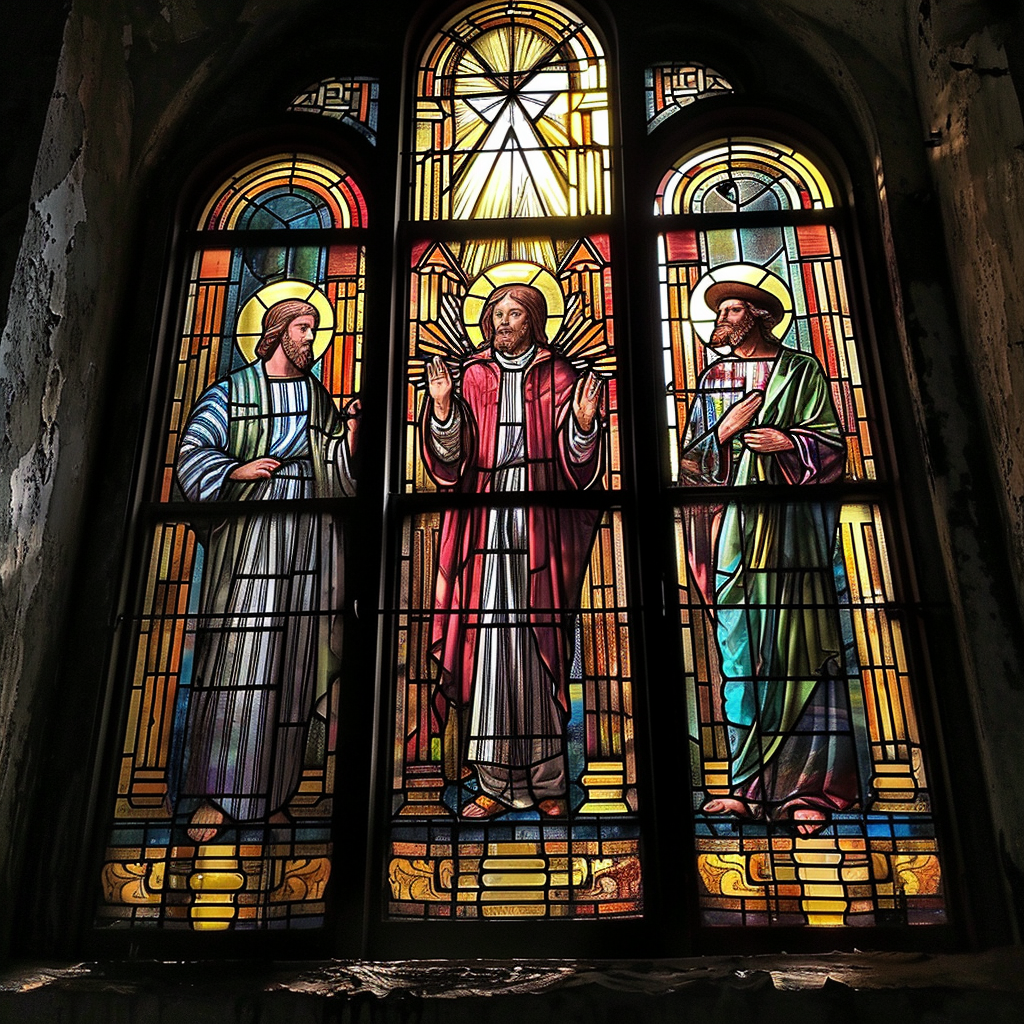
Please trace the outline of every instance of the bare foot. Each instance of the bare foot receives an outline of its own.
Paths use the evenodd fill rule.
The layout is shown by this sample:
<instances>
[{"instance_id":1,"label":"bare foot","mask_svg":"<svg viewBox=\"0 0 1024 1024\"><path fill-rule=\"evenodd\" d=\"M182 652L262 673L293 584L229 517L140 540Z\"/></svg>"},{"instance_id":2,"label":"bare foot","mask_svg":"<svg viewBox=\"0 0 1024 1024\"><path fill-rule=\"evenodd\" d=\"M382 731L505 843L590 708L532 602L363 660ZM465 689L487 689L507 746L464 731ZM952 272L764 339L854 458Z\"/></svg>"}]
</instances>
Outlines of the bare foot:
<instances>
[{"instance_id":1,"label":"bare foot","mask_svg":"<svg viewBox=\"0 0 1024 1024\"><path fill-rule=\"evenodd\" d=\"M460 813L462 817L470 819L485 819L495 817L509 811L508 807L500 802L484 794L480 794L473 800L463 805Z\"/></svg>"},{"instance_id":2,"label":"bare foot","mask_svg":"<svg viewBox=\"0 0 1024 1024\"><path fill-rule=\"evenodd\" d=\"M796 807L791 814L792 820L795 824L796 831L802 836L811 836L824 828L828 821L828 817L822 809L808 807Z\"/></svg>"},{"instance_id":3,"label":"bare foot","mask_svg":"<svg viewBox=\"0 0 1024 1024\"><path fill-rule=\"evenodd\" d=\"M225 816L223 812L209 802L204 802L196 809L191 818L187 833L193 840L199 843L205 843L211 841L218 833L225 820Z\"/></svg>"},{"instance_id":4,"label":"bare foot","mask_svg":"<svg viewBox=\"0 0 1024 1024\"><path fill-rule=\"evenodd\" d=\"M712 798L706 802L701 809L704 813L713 814L728 814L743 818L751 818L753 815L747 803L741 799L730 797Z\"/></svg>"},{"instance_id":5,"label":"bare foot","mask_svg":"<svg viewBox=\"0 0 1024 1024\"><path fill-rule=\"evenodd\" d=\"M543 816L550 817L566 817L568 813L567 801L563 798L550 798L542 801L538 804L538 810Z\"/></svg>"}]
</instances>

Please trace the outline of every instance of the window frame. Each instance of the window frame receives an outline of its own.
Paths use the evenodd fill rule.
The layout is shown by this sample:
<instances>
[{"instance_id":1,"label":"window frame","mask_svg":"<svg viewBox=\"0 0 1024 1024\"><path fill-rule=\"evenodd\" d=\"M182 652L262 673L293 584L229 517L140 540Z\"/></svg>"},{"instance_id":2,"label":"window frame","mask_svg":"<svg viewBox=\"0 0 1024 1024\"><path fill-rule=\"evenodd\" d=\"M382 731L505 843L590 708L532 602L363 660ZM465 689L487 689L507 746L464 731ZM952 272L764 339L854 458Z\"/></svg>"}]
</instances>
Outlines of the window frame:
<instances>
[{"instance_id":1,"label":"window frame","mask_svg":"<svg viewBox=\"0 0 1024 1024\"><path fill-rule=\"evenodd\" d=\"M612 103L617 115L614 123L623 127L616 150L621 162L618 169L619 183L613 192L622 198L617 208L619 242L616 250L615 234L609 231L613 238L613 253L620 253L617 262L619 269L616 273L616 299L619 311L626 310L626 301L619 300L621 295L628 299L630 314L619 313L619 333L628 339L626 343L620 341L619 348L620 361L619 372L628 371L636 406L642 405L640 397L646 388L646 394L657 394L657 387L651 388L651 375L657 376L656 348L647 352L645 334L656 345L656 332L648 328L658 322L657 314L649 311L657 309L656 304L651 304L649 292L657 290L656 270L652 273L653 254L644 249L637 255L636 235L643 233L646 237L649 233L644 217L634 209L637 205L636 193L645 196L653 195L653 185L649 190L627 188L627 181L643 180L646 175L658 175L667 164L658 162L650 156L651 151L658 149L666 144L667 127L663 125L652 137L651 145L638 146L634 152L628 152L637 140L635 133L630 133L626 127L626 123L619 112L626 107L629 90L616 88L619 78L626 79L624 68L619 66L612 55L614 51L610 48L605 52L609 63L609 73L610 89L616 96ZM661 955L668 955L699 950L703 952L713 952L717 949L733 951L763 952L780 948L792 949L805 948L817 950L833 949L839 946L851 948L855 944L863 941L866 933L862 930L849 929L849 943L838 941L839 933L830 930L821 932L819 941L806 943L807 934L804 929L789 935L779 928L753 935L745 929L740 935L727 936L717 929L715 935L708 934L708 930L693 928L694 910L692 901L685 898L676 907L682 906L681 924L669 919L661 907L653 908L655 894L648 891L646 902L652 913L645 929L647 933L639 944L634 944L635 935L625 935L611 939L615 924L605 923L601 938L588 936L573 944L584 950L600 948L606 956L608 950L616 947L628 949L635 955L651 955L647 950L658 949ZM877 268L873 275L868 275L864 269L866 261L862 248L862 239L867 238L868 244L863 247L880 267L885 248L882 230L876 215L872 216L865 213L865 203L860 202L844 207L843 245L848 262L847 270L850 281L851 314L855 320L857 333L861 341L865 375L871 377L867 390L878 397L875 423L881 423L890 407L885 396L885 375L881 367L880 346L874 335L871 318L862 313L876 305L888 310L888 301L873 300L870 294L880 292L881 270ZM302 935L300 942L293 941L301 937L293 934L287 935L288 943L280 941L276 936L259 936L259 942L249 942L250 937L236 934L223 941L212 936L204 938L202 954L216 957L241 953L245 955L261 954L272 949L280 949L283 954L290 957L295 956L300 945L311 953L318 951L323 956L326 947L331 947L330 953L337 949L369 949L376 953L383 951L399 954L402 949L418 950L421 954L425 947L435 948L436 936L432 934L408 941L406 936L399 938L384 934L374 926L369 910L356 911L355 916L360 919L354 927L341 921L341 902L334 893L334 925L323 930L321 935L314 937L316 941L306 941L307 937ZM903 511L905 503L901 483L909 473L898 477L894 471L889 480L892 491L892 531L893 572L900 581L897 585L908 595L906 604L913 619L919 628L907 630L908 639L915 637L909 646L921 652L913 656L921 665L927 659L930 643L917 634L923 634L925 623L919 607L923 604L915 589L916 574L913 570L913 565L921 561L920 550L935 552L939 547L933 536L933 527L928 530L930 536L924 540L912 537L908 518ZM172 296L182 294L180 285L186 274L184 261L175 257L173 253L180 253L178 232L169 222L175 221L175 217L158 213L156 220L162 223L167 238L165 242L167 256L164 262L165 270L169 268L163 289L164 297L156 316L158 325L152 333L156 340L149 358L142 360L150 364L147 378L154 393L160 386L161 375L160 366L170 366L163 351L165 346L174 340L173 325L168 329L167 324L174 321ZM950 834L953 818L951 806L955 789L942 777L950 775L944 763L943 747L939 742L942 731L939 724L935 706L938 702L934 687L929 683L927 698L919 684L918 693L920 700L918 711L922 719L921 725L923 737L932 751L933 769L930 774L934 785L933 797L943 805L936 810L940 829ZM383 225L387 218L387 207L382 205L379 214L371 219L375 225L373 237L385 240L383 246L377 250L372 261L368 259L367 280L368 293L376 293L373 303L377 311L373 319L376 324L391 322L390 310L405 308L402 301L396 300L380 302L380 295L388 290L386 277L375 282L371 266L383 267L391 271L392 288L398 292L403 277L398 271L405 242L400 240L393 243L391 232ZM963 905L966 901L964 892L952 892L952 886L948 896L951 924L944 929L948 933L933 943L922 941L926 933L934 929L916 929L909 933L879 935L878 928L871 932L872 944L879 948L942 948L961 943L965 930L969 928L971 916ZM102 947L111 954L132 947L172 953L175 947L184 955L192 957L199 952L195 937L190 934L184 936L185 942L178 944L163 937L151 943L142 934L142 930L133 930L129 935L125 933L117 937L116 941L105 943L88 934L91 926L91 916L87 910L84 923L77 933L86 937L81 943L91 950ZM659 451L657 444L652 450L647 443L648 456L642 454L646 441L657 438L657 431L648 424L632 417L623 405L623 437L632 431L632 441L631 446L637 480L662 479L643 471L642 466L648 463L650 450ZM813 148L819 153L834 151L821 134L812 128L813 118L801 124L781 108L783 107L766 107L758 112L757 117L765 117L773 123L787 126L784 130L791 130L802 139L814 137ZM538 952L557 946L556 950L548 954L553 956L566 955L566 944L561 942L550 943L537 936L538 944L534 944L534 931L533 927L516 924L504 942L496 936L495 947L506 952L514 945L521 948L527 946ZM644 627L646 635L654 638L661 637L660 643L656 638L649 645L641 644L644 659L654 664L656 658L652 657L650 651L663 651L668 649L665 645L673 635L671 621L666 627L664 618L659 621L657 614L650 614ZM654 780L663 766L664 755L658 755L656 748L664 747L664 739L657 727L658 715L650 718L649 756L646 760L653 763L653 767L648 768L651 792L660 788ZM242 132L215 156L211 158L211 164L226 160L224 153L243 151L249 154L256 151L244 147L253 145L256 138L261 146L272 133L271 129L262 127L245 136ZM679 116L667 119L675 134L684 130L700 132L708 119L702 104L694 104L695 110L680 112ZM395 96L387 97L382 96L380 140L383 144L378 146L377 161L364 161L368 166L374 164L381 169L387 168L386 154L389 148L385 141L388 137L388 121L396 119L388 117L385 108L391 103L393 113L401 105ZM641 594L639 600L646 607L653 608L664 599L664 591L656 577L656 573L643 572L640 586L637 593ZM641 537L635 537L631 544L643 553L633 556L634 567L640 565L642 558L644 566L654 566L664 559L664 545L652 545L655 554L651 555L652 543ZM891 459L894 451L896 438L905 439L916 436L904 420L898 431L889 427L887 418L885 429L879 431L879 449L885 446L886 459ZM363 876L366 880L365 907L372 907L375 899L373 888L374 880L379 877L376 866L384 860L371 853L365 860ZM730 119L756 116L742 114L742 97L717 97L701 103L716 104L720 109L714 112L716 117L726 110ZM654 881L657 877L654 870L660 861L666 859L663 852L669 840L661 840L647 841L648 855L648 881ZM290 121L289 131L295 131L295 137L315 136L320 140L329 139L332 147L340 143L343 138L340 133L331 134L313 126L305 125L300 133L296 122ZM951 880L957 873L957 865L962 862L961 857L955 853L954 836L948 834L943 837L946 854L946 877ZM378 795L375 799L373 811L368 819L367 838L371 851L376 840L373 823L379 814L380 796L380 768L379 763L373 774ZM668 823L654 820L654 799L649 797L641 804L650 808L648 825L669 836L679 827L678 823ZM108 714L111 707L117 703L117 688L124 676L113 667L108 671L107 700ZM161 280L158 265L154 271L155 258L151 254L147 254L147 268L135 272L134 278L143 282ZM140 451L148 451L152 447L154 428L152 422L144 415L139 446ZM449 955L458 955L457 950L462 949L467 951L465 955L479 955L480 945L467 935L465 939L450 943L454 952ZM635 490L635 504L640 507L649 497L654 497L658 489L637 483ZM162 174L163 181L173 183L186 179L187 175L179 164ZM382 734L379 721L375 732L374 746L376 750L387 749L386 731L382 748L381 743ZM101 778L108 774L104 766L113 764L114 758L107 757L99 760L96 775ZM717 68L723 68L723 74L729 75L731 70L712 53L705 60ZM840 158L834 159L826 153L825 159L831 167L843 174L844 161ZM380 382L389 375L378 363L374 369L375 386L380 388ZM83 887L87 894L92 887L96 872L90 864ZM152 237L160 233L160 229L148 224L138 230L141 236ZM108 730L107 743L99 745L101 750L117 743L117 728ZM694 46L684 56L704 61L699 46ZM379 426L391 421L393 412L377 412ZM133 308L150 310L150 302L136 297ZM632 266L627 281L625 271L625 262L620 256L628 252ZM858 167L852 177L859 180L870 179L870 175ZM642 683L636 687L641 707L647 701ZM902 369L888 390L895 390L904 378L905 373ZM164 197L159 197L157 201L158 208L165 212L172 203L168 203ZM130 502L129 521L134 521L137 497ZM390 726L390 719L378 710L376 714L382 721L385 730ZM92 812L93 822L102 819L103 809L101 800L98 819L95 803ZM382 537L379 550L384 553L387 533L378 530L377 536ZM393 383L387 390L392 393L389 403L391 408L395 408L395 388ZM385 677L378 671L375 686L388 685ZM126 564L140 565L140 557L137 551ZM623 402L630 403L629 388L623 387ZM338 158L341 163L357 174L350 162L343 158ZM192 185L185 185L180 192L181 197L187 196ZM636 265L643 265L647 261L647 272L637 272ZM688 135L686 148L694 144L695 135ZM137 496L139 486L137 479L130 489ZM85 832L90 837L97 831L95 824ZM926 681L931 678L930 673L915 673ZM365 331L369 336L371 319L368 314ZM369 370L370 352L366 351L366 370ZM137 458L134 463L137 474L142 462ZM202 172L196 172L191 178L192 182L197 181ZM366 516L368 525L372 528L374 516ZM646 677L639 670L635 673L638 681ZM90 909L92 905L89 897L85 895L84 902ZM642 95L642 81L637 88L632 90ZM125 607L123 595L118 604L119 609ZM381 193L387 194L387 183L380 188ZM629 226L629 241L625 238L627 222ZM889 465L901 468L896 461L889 461ZM401 239L403 229L399 227L396 235ZM178 211L182 208L183 200L176 203ZM626 321L624 330L622 322L628 315L632 319ZM367 245L372 248L376 242L368 240ZM369 935L368 940L359 933L364 931ZM642 710L637 712L637 719L641 720ZM398 95L405 97L405 90L400 90ZM386 182L391 171L387 171L384 175ZM622 454L626 455L626 446L624 442ZM304 148L311 148L307 142L302 144ZM634 349L634 354L628 355L630 347ZM100 824L98 830L102 834L104 827ZM684 832L689 822L683 821ZM375 664L382 664L378 655ZM651 831L648 835L657 836L657 832ZM350 141L345 135L344 141L347 145ZM886 362L886 367L892 366L893 362ZM376 493L383 493L383 485ZM362 893L356 905L362 902ZM643 65L638 65L642 75ZM337 154L337 150L332 148L332 154ZM303 74L303 81L310 76ZM657 231L658 226L656 222L653 230ZM361 182L368 179L359 176ZM852 191L853 186L849 185L847 190ZM730 120L730 124L735 125L736 121ZM646 315L641 310L649 309ZM378 442L383 449L383 440ZM637 114L636 120L643 121ZM567 6L573 5L561 0ZM364 388L367 378L364 374ZM917 483L921 482L919 473ZM408 926L398 925L402 929ZM660 402L655 406L660 409ZM104 792L101 784L100 793ZM630 73L637 69L632 67ZM140 362L136 357L135 364ZM382 389L377 393L384 394ZM370 745L368 740L364 746ZM137 568L131 571L137 573ZM380 635L385 635L382 629ZM112 791L108 785L107 791Z\"/></svg>"}]
</instances>

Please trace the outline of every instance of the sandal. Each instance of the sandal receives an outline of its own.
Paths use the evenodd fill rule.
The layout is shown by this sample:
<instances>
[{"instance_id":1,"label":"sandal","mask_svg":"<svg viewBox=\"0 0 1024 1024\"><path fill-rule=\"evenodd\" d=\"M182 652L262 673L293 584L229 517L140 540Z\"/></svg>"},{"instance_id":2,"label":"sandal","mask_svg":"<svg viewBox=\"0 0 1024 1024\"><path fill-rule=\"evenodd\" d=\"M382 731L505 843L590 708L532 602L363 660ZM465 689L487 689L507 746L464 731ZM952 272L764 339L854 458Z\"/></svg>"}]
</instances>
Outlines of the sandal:
<instances>
[{"instance_id":1,"label":"sandal","mask_svg":"<svg viewBox=\"0 0 1024 1024\"><path fill-rule=\"evenodd\" d=\"M568 816L568 808L567 801L563 798L549 798L540 802L536 807L542 816L556 818L564 818Z\"/></svg>"},{"instance_id":2,"label":"sandal","mask_svg":"<svg viewBox=\"0 0 1024 1024\"><path fill-rule=\"evenodd\" d=\"M471 820L484 820L498 816L507 812L511 808L485 794L479 794L477 797L463 805L460 812L460 816ZM471 813L474 808L478 813Z\"/></svg>"}]
</instances>

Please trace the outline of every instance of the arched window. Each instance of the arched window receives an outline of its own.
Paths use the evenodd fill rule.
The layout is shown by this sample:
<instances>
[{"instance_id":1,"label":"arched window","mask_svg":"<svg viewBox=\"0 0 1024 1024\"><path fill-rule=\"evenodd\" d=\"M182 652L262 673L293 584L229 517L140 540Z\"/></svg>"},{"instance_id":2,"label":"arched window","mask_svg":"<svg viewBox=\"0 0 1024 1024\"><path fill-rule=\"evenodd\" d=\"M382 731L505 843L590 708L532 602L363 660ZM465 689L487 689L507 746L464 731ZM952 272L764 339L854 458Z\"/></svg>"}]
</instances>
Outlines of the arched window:
<instances>
[{"instance_id":1,"label":"arched window","mask_svg":"<svg viewBox=\"0 0 1024 1024\"><path fill-rule=\"evenodd\" d=\"M937 842L911 682L910 654L888 549L890 507L879 484L889 470L878 456L882 424L875 419L848 287L836 193L814 157L768 137L729 136L686 154L664 175L656 194L666 425L664 437L674 502L681 635L690 720L689 749L702 922L707 925L826 925L940 923L945 917Z\"/></svg>"},{"instance_id":2,"label":"arched window","mask_svg":"<svg viewBox=\"0 0 1024 1024\"><path fill-rule=\"evenodd\" d=\"M354 460L363 339L366 205L358 185L342 168L318 155L279 152L243 166L212 191L189 236L190 267L180 300L179 329L167 351L168 399L160 430L158 466L139 514L144 560L128 668L130 690L114 816L102 872L100 922L204 930L309 927L322 923L332 855L330 836L343 608L345 502L355 494Z\"/></svg>"},{"instance_id":3,"label":"arched window","mask_svg":"<svg viewBox=\"0 0 1024 1024\"><path fill-rule=\"evenodd\" d=\"M408 303L403 335L404 417L392 498L400 533L394 540L395 619L388 672L395 680L386 919L453 918L486 921L531 918L591 919L639 916L643 910L632 705L633 686L616 348L610 103L604 47L587 22L557 3L476 3L448 22L423 46L415 84L415 123L408 139L412 186L403 255Z\"/></svg>"},{"instance_id":4,"label":"arched window","mask_svg":"<svg viewBox=\"0 0 1024 1024\"><path fill-rule=\"evenodd\" d=\"M895 557L892 475L848 266L848 223L833 167L766 130L721 136L683 153L657 183L648 238L660 316L625 315L624 262L633 264L633 297L645 262L628 249L620 165L647 159L623 151L608 39L572 6L540 0L486 0L436 20L413 48L402 147L387 174L385 125L397 126L399 99L370 75L289 84L281 105L356 128L388 195L398 181L397 230L375 233L375 281L396 275L375 297L382 368L392 319L390 378L380 369L369 392L381 429L359 442L369 228L365 193L327 145L266 147L218 172L184 229L181 281L158 369L149 461L133 526L136 585L122 633L119 773L101 874L99 926L209 932L322 928L341 885L352 908L367 885L365 932L395 936L394 922L431 922L430 934L504 935L525 918L560 941L592 930L549 925L552 919L611 923L619 936L648 936L654 900L679 934L695 901L700 927L880 926L944 922L945 896ZM705 63L640 64L636 139L691 123L690 105L732 104L730 82ZM376 686L376 721L351 715L378 749L369 854L340 859L365 826L337 717ZM670 772L648 779L647 737L670 737ZM356 507L381 532L358 536L369 583L352 570ZM376 608L342 637L354 583ZM658 432L663 477L641 447ZM672 722L661 730L635 711L642 706ZM356 645L367 677L345 672ZM669 572L668 594L651 594L651 581ZM375 462L356 482L369 439ZM660 373L657 407L643 386Z\"/></svg>"}]
</instances>

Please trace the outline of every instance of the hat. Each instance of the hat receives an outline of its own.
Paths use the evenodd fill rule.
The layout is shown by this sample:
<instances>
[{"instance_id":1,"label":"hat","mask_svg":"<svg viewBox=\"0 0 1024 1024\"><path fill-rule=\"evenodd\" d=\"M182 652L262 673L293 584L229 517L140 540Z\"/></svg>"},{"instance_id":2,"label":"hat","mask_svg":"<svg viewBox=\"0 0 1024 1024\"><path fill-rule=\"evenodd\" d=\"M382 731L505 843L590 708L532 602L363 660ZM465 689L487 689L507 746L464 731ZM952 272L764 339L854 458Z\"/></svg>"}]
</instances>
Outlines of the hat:
<instances>
[{"instance_id":1,"label":"hat","mask_svg":"<svg viewBox=\"0 0 1024 1024\"><path fill-rule=\"evenodd\" d=\"M773 328L783 320L785 311L781 301L777 296L763 289L739 281L721 281L708 287L703 298L709 309L716 313L721 303L728 299L736 299L748 302L757 308L767 310L771 316Z\"/></svg>"}]
</instances>

